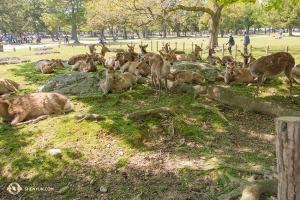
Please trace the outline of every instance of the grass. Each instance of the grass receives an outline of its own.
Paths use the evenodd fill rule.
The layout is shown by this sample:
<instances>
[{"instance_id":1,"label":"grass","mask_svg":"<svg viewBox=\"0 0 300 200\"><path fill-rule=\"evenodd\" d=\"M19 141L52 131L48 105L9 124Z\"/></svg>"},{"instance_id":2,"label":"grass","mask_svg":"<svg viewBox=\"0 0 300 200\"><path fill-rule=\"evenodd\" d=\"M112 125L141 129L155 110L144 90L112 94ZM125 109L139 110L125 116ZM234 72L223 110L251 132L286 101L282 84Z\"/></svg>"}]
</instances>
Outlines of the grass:
<instances>
[{"instance_id":1,"label":"grass","mask_svg":"<svg viewBox=\"0 0 300 200\"><path fill-rule=\"evenodd\" d=\"M206 153L209 158L217 147L213 144L216 138L221 136L226 140L230 140L224 132L240 129L229 125L217 115L205 109L196 109L190 105L202 99L196 100L185 94L175 94L170 98L165 95L161 95L161 99L158 103L149 85L140 85L133 90L120 94L109 94L110 98L89 98L80 100L71 99L75 105L75 109L71 114L93 113L111 117L120 117L116 119L109 119L102 121L84 121L79 123L74 119L62 116L41 121L36 124L25 125L14 128L0 121L0 151L1 155L0 166L1 175L0 179L4 182L9 182L17 180L21 185L46 184L51 185L57 190L66 185L72 180L82 178L83 174L93 179L98 176L98 165L108 169L112 168L117 169L126 168L132 157L135 153L152 151L150 147L144 145L144 141L157 142L161 135L167 134L166 125L171 122L169 114L147 116L141 119L131 119L123 118L124 114L132 112L160 107L170 107L177 111L177 116L172 118L176 134L173 139L176 142L183 138L187 141L199 145L197 148L185 146L177 147L175 153L170 156L191 154L195 156ZM44 83L50 78L66 73L69 69L58 70L53 74L43 74L36 72L34 68L35 64L27 63L2 65L0 69L3 78L11 79L21 84L23 88L17 95L33 93L38 86ZM253 55L257 58L265 53L265 47L270 45L270 53L283 50L289 45L289 51L296 59L297 64L300 60L298 54L300 47L294 45L297 41L298 37L285 37L281 40L276 40L271 36L257 35L259 36L250 36L253 47ZM35 55L34 51L24 50L1 53L0 57L9 56L28 58L33 62L44 59L60 58L66 60L76 54L86 53L89 49L83 45L74 46L70 45L63 45L59 48L55 46L53 50L62 52L60 54L44 55ZM168 38L163 42L170 42L173 49L176 44L185 42L186 52L192 51L191 44L207 43L207 38L182 38L178 39ZM260 154L253 152L248 152L243 158L246 163L257 162L262 165L275 158L266 154ZM188 168L180 169L181 180L186 182L194 180L193 171ZM228 89L249 95L253 94L253 88L247 88L243 86L236 86ZM280 82L276 81L269 86L278 89L287 94L287 87ZM58 148L62 150L62 154L57 157L48 155L47 149ZM163 132L155 133L149 132L149 127L159 127ZM289 101L277 95L261 97L266 99L273 98ZM74 191L68 191L64 197L70 198L75 196ZM202 122L205 122L213 127L209 131L203 127ZM236 44L242 47L240 40L243 36L235 36ZM123 194L116 193L108 199L116 199ZM219 44L227 43L227 38L219 38ZM157 189L164 190L169 187L165 185L158 185ZM110 47L120 47L120 43L112 43ZM136 42L136 52L139 52L138 45L142 42ZM125 155L117 155L120 148ZM298 88L293 88L293 92L298 93ZM149 43L151 40L144 40L143 44ZM107 53L106 57L114 55L114 53ZM98 70L103 70L102 66L98 64ZM186 186L182 184L182 190L187 190ZM229 158L239 163L239 159ZM59 185L55 184L58 179L60 181ZM105 163L109 158L110 164ZM207 55L204 50L203 57ZM126 187L125 192L130 193ZM157 40L160 44L163 40ZM216 54L220 57L220 51ZM38 196L38 192L32 194ZM125 43L121 46L126 48ZM220 180L216 180L221 184Z\"/></svg>"}]
</instances>

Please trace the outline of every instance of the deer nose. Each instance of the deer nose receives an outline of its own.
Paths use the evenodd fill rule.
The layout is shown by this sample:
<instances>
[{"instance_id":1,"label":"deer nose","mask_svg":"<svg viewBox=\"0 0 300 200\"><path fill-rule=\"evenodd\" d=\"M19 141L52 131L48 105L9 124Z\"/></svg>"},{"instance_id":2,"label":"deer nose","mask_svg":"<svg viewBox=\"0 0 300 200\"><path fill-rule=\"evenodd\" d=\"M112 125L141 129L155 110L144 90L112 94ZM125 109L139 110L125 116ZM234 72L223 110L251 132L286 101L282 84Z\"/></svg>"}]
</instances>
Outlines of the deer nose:
<instances>
[{"instance_id":1,"label":"deer nose","mask_svg":"<svg viewBox=\"0 0 300 200\"><path fill-rule=\"evenodd\" d=\"M173 62L171 62L170 65L173 65Z\"/></svg>"}]
</instances>

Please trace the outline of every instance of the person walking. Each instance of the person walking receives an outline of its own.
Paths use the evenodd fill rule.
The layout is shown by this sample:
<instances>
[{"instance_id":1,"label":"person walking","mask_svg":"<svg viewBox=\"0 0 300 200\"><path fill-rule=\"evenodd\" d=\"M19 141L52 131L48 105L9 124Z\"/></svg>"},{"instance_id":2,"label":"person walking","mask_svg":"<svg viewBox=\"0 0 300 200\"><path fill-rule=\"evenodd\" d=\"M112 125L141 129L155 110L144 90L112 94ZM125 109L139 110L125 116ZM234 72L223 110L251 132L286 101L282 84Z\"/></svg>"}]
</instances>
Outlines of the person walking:
<instances>
[{"instance_id":1,"label":"person walking","mask_svg":"<svg viewBox=\"0 0 300 200\"><path fill-rule=\"evenodd\" d=\"M231 47L234 46L235 42L233 38L231 32L229 35L229 40L226 45L229 45L228 49L230 57L232 55L232 51Z\"/></svg>"},{"instance_id":2,"label":"person walking","mask_svg":"<svg viewBox=\"0 0 300 200\"><path fill-rule=\"evenodd\" d=\"M67 34L65 37L65 43L68 44L69 44L69 39Z\"/></svg>"},{"instance_id":3,"label":"person walking","mask_svg":"<svg viewBox=\"0 0 300 200\"><path fill-rule=\"evenodd\" d=\"M246 30L244 33L244 44L243 42L244 48L244 54L248 54L248 50L247 47L250 43L250 41L249 34L248 36Z\"/></svg>"}]
</instances>

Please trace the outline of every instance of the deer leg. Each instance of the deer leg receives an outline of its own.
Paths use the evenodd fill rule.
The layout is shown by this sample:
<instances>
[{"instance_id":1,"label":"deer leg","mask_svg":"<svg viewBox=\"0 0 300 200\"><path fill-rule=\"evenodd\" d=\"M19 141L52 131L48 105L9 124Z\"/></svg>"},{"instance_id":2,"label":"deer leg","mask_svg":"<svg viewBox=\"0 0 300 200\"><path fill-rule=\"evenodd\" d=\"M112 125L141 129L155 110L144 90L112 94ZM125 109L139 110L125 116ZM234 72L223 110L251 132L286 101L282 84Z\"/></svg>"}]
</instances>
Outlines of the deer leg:
<instances>
[{"instance_id":1,"label":"deer leg","mask_svg":"<svg viewBox=\"0 0 300 200\"><path fill-rule=\"evenodd\" d=\"M26 112L21 112L23 113L19 113L14 116L14 118L11 123L12 126L17 126L18 123L21 122L26 118L27 114Z\"/></svg>"},{"instance_id":2,"label":"deer leg","mask_svg":"<svg viewBox=\"0 0 300 200\"><path fill-rule=\"evenodd\" d=\"M292 68L287 68L284 72L289 81L290 96L292 96L292 81L293 83L292 78Z\"/></svg>"},{"instance_id":3,"label":"deer leg","mask_svg":"<svg viewBox=\"0 0 300 200\"><path fill-rule=\"evenodd\" d=\"M257 86L254 96L255 97L259 96L258 95L259 88L261 85L263 81L264 77L263 75L259 76L258 75L257 82Z\"/></svg>"},{"instance_id":4,"label":"deer leg","mask_svg":"<svg viewBox=\"0 0 300 200\"><path fill-rule=\"evenodd\" d=\"M168 89L167 82L167 78L164 79L166 90L166 95L168 95Z\"/></svg>"}]
</instances>

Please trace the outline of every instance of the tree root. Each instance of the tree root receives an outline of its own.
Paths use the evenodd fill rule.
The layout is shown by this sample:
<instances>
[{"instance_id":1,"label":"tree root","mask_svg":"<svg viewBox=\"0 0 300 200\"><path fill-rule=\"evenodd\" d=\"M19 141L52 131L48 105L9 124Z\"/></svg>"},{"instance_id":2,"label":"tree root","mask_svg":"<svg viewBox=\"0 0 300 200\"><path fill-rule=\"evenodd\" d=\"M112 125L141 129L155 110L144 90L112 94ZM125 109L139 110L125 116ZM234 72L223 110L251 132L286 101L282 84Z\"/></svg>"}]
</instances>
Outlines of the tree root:
<instances>
[{"instance_id":1,"label":"tree root","mask_svg":"<svg viewBox=\"0 0 300 200\"><path fill-rule=\"evenodd\" d=\"M217 110L219 109L203 104L199 103L194 103L196 104L190 104L194 107L201 107L211 111L216 114L218 115L227 122L228 122L227 118L221 113Z\"/></svg>"},{"instance_id":2,"label":"tree root","mask_svg":"<svg viewBox=\"0 0 300 200\"><path fill-rule=\"evenodd\" d=\"M225 175L231 180L232 184L230 185L240 185L239 187L235 189L231 192L227 194L224 194L218 197L218 200L229 200L237 198L242 195L241 199L239 200L259 200L261 194L266 193L277 194L278 186L278 180L274 179L270 179L258 180L251 182L238 179L233 177L228 174Z\"/></svg>"},{"instance_id":3,"label":"tree root","mask_svg":"<svg viewBox=\"0 0 300 200\"><path fill-rule=\"evenodd\" d=\"M18 126L26 124L35 123L39 122L41 120L46 119L50 117L57 116L56 114L52 115L43 115L35 119L30 120L23 122L18 123L14 126Z\"/></svg>"},{"instance_id":4,"label":"tree root","mask_svg":"<svg viewBox=\"0 0 300 200\"><path fill-rule=\"evenodd\" d=\"M78 123L83 121L84 120L98 120L96 121L101 120L107 119L107 117L96 114L85 114L81 115L76 115L72 116L76 118L80 120L77 121Z\"/></svg>"},{"instance_id":5,"label":"tree root","mask_svg":"<svg viewBox=\"0 0 300 200\"><path fill-rule=\"evenodd\" d=\"M176 115L176 113L171 109L167 107L162 107L154 109L139 111L128 114L126 114L126 118L133 118L140 117L145 115L154 114L161 113L165 113L167 112L173 115Z\"/></svg>"}]
</instances>

